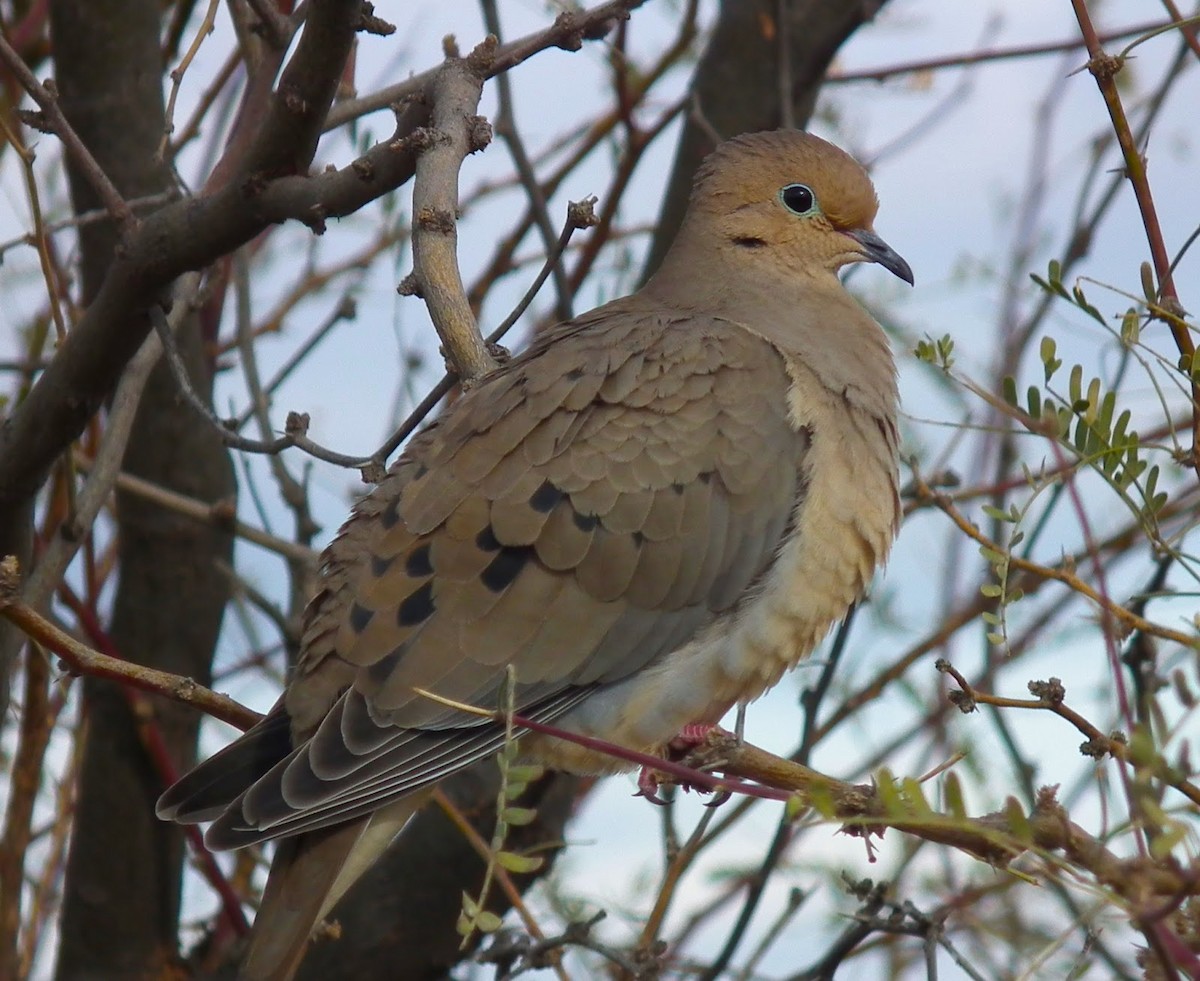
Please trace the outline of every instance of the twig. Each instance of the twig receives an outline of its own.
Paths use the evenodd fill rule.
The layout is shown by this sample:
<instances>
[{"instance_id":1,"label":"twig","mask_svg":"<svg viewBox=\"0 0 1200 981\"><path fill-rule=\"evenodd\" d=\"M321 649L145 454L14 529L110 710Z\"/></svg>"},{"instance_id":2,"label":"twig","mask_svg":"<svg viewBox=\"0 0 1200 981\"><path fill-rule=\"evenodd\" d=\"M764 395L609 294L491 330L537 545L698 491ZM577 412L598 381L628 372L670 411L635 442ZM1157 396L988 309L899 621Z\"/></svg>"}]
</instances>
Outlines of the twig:
<instances>
[{"instance_id":1,"label":"twig","mask_svg":"<svg viewBox=\"0 0 1200 981\"><path fill-rule=\"evenodd\" d=\"M495 857L489 844L476 830L468 819L440 787L432 792L432 799L484 862L493 869L493 874L510 904L517 912L530 936L538 941L543 941L546 936L522 899L521 892L512 881L506 869L495 862ZM561 981L570 981L560 965L555 963L554 969Z\"/></svg>"},{"instance_id":2,"label":"twig","mask_svg":"<svg viewBox=\"0 0 1200 981\"><path fill-rule=\"evenodd\" d=\"M269 399L262 387L258 371L251 310L249 272L245 249L241 249L233 256L238 347L252 410L257 420L260 436L266 441L270 436ZM271 471L281 497L293 515L296 540L303 545L308 546L320 529L312 516L306 486L294 477L278 453L268 456ZM312 592L310 568L306 562L289 559L288 568L291 583L289 611L298 616Z\"/></svg>"},{"instance_id":3,"label":"twig","mask_svg":"<svg viewBox=\"0 0 1200 981\"><path fill-rule=\"evenodd\" d=\"M462 162L468 154L484 148L491 139L491 128L483 118L475 114L482 91L483 67L492 59L496 40L491 37L466 58L448 57L432 86L432 129L426 131L417 162L413 193L413 274L400 285L401 295L418 295L425 301L449 362L467 385L497 367L476 326L461 279L457 259L458 176Z\"/></svg>"},{"instance_id":4,"label":"twig","mask_svg":"<svg viewBox=\"0 0 1200 981\"><path fill-rule=\"evenodd\" d=\"M179 774L159 721L150 702L141 691L127 685L120 690L130 710L141 743L164 788L177 782ZM189 825L183 832L192 847L199 869L221 900L221 912L236 934L243 937L249 933L249 927L242 909L241 901L203 841L199 828ZM87 605L65 583L61 583L57 593L75 615L85 634L98 649L98 653L120 663L128 663L101 624L94 608Z\"/></svg>"},{"instance_id":5,"label":"twig","mask_svg":"<svg viewBox=\"0 0 1200 981\"><path fill-rule=\"evenodd\" d=\"M316 550L270 534L238 520L230 502L207 503L165 488L139 477L122 472L116 476L115 486L125 492L133 494L195 520L219 526L236 536L289 559L305 561L315 568L320 555ZM93 466L94 461L77 451L74 458L78 466L86 472Z\"/></svg>"},{"instance_id":6,"label":"twig","mask_svg":"<svg viewBox=\"0 0 1200 981\"><path fill-rule=\"evenodd\" d=\"M112 214L105 208L97 208L74 216L43 224L42 231L48 235L68 229L82 227L102 221L111 220ZM180 196L177 190L172 190L130 199L127 202L132 209L144 208L149 209L175 200ZM17 246L26 245L38 247L38 237L35 232L22 235L0 242L0 258Z\"/></svg>"},{"instance_id":7,"label":"twig","mask_svg":"<svg viewBox=\"0 0 1200 981\"><path fill-rule=\"evenodd\" d=\"M1183 314L1172 275L1170 258L1164 240L1146 170L1146 164L1134 140L1116 82L1116 77L1123 67L1124 60L1107 55L1091 20L1085 0L1070 0L1089 54L1087 68L1095 80L1106 106L1123 157L1126 176L1132 185L1145 232L1158 284L1159 302L1177 314ZM1190 372L1193 410L1191 465L1200 477L1200 383ZM1189 368L1195 353L1195 346L1185 324L1172 319L1168 321L1178 352L1188 359Z\"/></svg>"},{"instance_id":8,"label":"twig","mask_svg":"<svg viewBox=\"0 0 1200 981\"><path fill-rule=\"evenodd\" d=\"M884 67L843 72L835 70L825 77L825 84L838 84L865 81L884 81L897 75L923 73L951 67L963 67L971 65L1075 50L1081 46L1081 39L1076 37L1056 42L1046 42L1002 48L988 49L902 63ZM1100 41L1105 42L1116 41L1173 26L1170 22L1155 21L1129 27L1102 35Z\"/></svg>"},{"instance_id":9,"label":"twig","mask_svg":"<svg viewBox=\"0 0 1200 981\"><path fill-rule=\"evenodd\" d=\"M486 69L485 80L515 67L543 50L554 48L572 51L579 50L584 40L597 40L605 37L615 24L628 18L631 11L643 5L647 0L610 0L592 8L575 12L565 11L557 16L552 26L497 47ZM326 117L324 127L327 132L371 112L382 110L428 91L440 69L433 69L414 76L404 81L358 98L345 100L332 107Z\"/></svg>"},{"instance_id":10,"label":"twig","mask_svg":"<svg viewBox=\"0 0 1200 981\"><path fill-rule=\"evenodd\" d=\"M334 326L344 320L353 320L357 314L357 308L354 300L348 293L343 296L330 314L290 356L261 388L263 396L271 396L296 368L328 334ZM256 405L252 402L232 424L236 430L241 430L256 413Z\"/></svg>"},{"instance_id":11,"label":"twig","mask_svg":"<svg viewBox=\"0 0 1200 981\"><path fill-rule=\"evenodd\" d=\"M0 33L0 59L14 76L20 85L35 101L44 115L46 125L62 142L75 165L90 184L105 207L124 231L136 225L136 218L125 201L65 117L58 102L57 91L52 81L41 84L5 37Z\"/></svg>"},{"instance_id":12,"label":"twig","mask_svg":"<svg viewBox=\"0 0 1200 981\"><path fill-rule=\"evenodd\" d=\"M191 387L182 358L161 307L154 305L150 311L150 318L162 344L168 364L186 402L215 429L226 446L245 452L269 455L277 454L290 447L295 447L315 458L345 468L369 468L373 462L372 457L354 457L327 448L307 437L309 418L305 413L288 412L283 435L271 440L255 440L240 435L216 416L208 405Z\"/></svg>"},{"instance_id":13,"label":"twig","mask_svg":"<svg viewBox=\"0 0 1200 981\"><path fill-rule=\"evenodd\" d=\"M501 324L486 339L489 345L497 343L520 318L551 274L561 270L561 261L575 230L594 227L598 221L594 212L596 197L589 197L580 201L569 203L567 218L557 239L551 247L541 270L519 302Z\"/></svg>"},{"instance_id":14,"label":"twig","mask_svg":"<svg viewBox=\"0 0 1200 981\"><path fill-rule=\"evenodd\" d=\"M528 307L564 253L575 230L590 227L595 223L593 209L595 198L587 198L581 201L569 203L567 217L554 248L547 256L540 272L511 313L484 341L489 348L499 343ZM381 468L396 449L416 428L458 381L458 375L448 371L403 422L371 457Z\"/></svg>"},{"instance_id":15,"label":"twig","mask_svg":"<svg viewBox=\"0 0 1200 981\"><path fill-rule=\"evenodd\" d=\"M1139 630L1194 650L1200 650L1200 637L1183 633L1147 620L1104 596L1070 570L1065 562L1062 566L1045 566L1010 554L1008 561L1012 567L1041 578L1060 582L1089 599L1131 629ZM933 491L917 476L919 494L927 497L954 522L962 532L982 546L1003 553L1005 549L985 535L958 510L945 495Z\"/></svg>"},{"instance_id":16,"label":"twig","mask_svg":"<svg viewBox=\"0 0 1200 981\"><path fill-rule=\"evenodd\" d=\"M0 838L0 974L17 978L18 940L20 930L24 866L31 838L31 824L53 722L49 709L49 669L42 652L34 642L26 645L24 700L19 736L8 784L8 795L3 832Z\"/></svg>"},{"instance_id":17,"label":"twig","mask_svg":"<svg viewBox=\"0 0 1200 981\"><path fill-rule=\"evenodd\" d=\"M183 78L206 38L211 35L215 27L216 12L219 6L219 0L209 0L205 15L179 65L170 71L171 84L166 108L164 129L156 155L158 162L163 160L170 145L170 138L174 130L174 114L176 102Z\"/></svg>"},{"instance_id":18,"label":"twig","mask_svg":"<svg viewBox=\"0 0 1200 981\"><path fill-rule=\"evenodd\" d=\"M241 63L242 55L240 48L235 47L231 52L222 66L200 96L192 113L170 145L170 157L177 157L182 148L199 135L201 125ZM203 172L207 172L209 168L205 168Z\"/></svg>"},{"instance_id":19,"label":"twig","mask_svg":"<svg viewBox=\"0 0 1200 981\"><path fill-rule=\"evenodd\" d=\"M511 87L508 72L497 75L497 88L499 107L495 122L495 131L504 141L516 167L520 182L529 200L530 210L548 255L555 251L555 235L549 213L547 198L537 177L516 123ZM567 321L573 317L572 300L564 269L557 262L552 268L557 299L555 313L558 320ZM498 39L502 37L496 0L481 0L486 28ZM561 243L557 249L561 255Z\"/></svg>"},{"instance_id":20,"label":"twig","mask_svg":"<svg viewBox=\"0 0 1200 981\"><path fill-rule=\"evenodd\" d=\"M225 695L213 691L188 678L108 656L81 643L44 618L20 598L20 580L18 563L13 556L0 559L0 613L33 640L57 654L76 672L116 681L193 706L244 731L261 719L261 715Z\"/></svg>"},{"instance_id":21,"label":"twig","mask_svg":"<svg viewBox=\"0 0 1200 981\"><path fill-rule=\"evenodd\" d=\"M1126 763L1132 762L1128 742L1105 733L1065 703L1065 689L1060 679L1052 678L1047 682L1031 681L1028 686L1035 699L1019 699L988 694L975 689L946 659L939 659L934 663L937 670L950 676L959 687L960 693L951 693L951 699L962 712L971 712L977 703L1003 708L1049 711L1073 725L1087 740L1080 748L1084 754L1100 760L1106 754ZM1200 789L1170 767L1165 760L1156 754L1152 769L1153 775L1164 783L1176 789L1195 804L1200 805Z\"/></svg>"},{"instance_id":22,"label":"twig","mask_svg":"<svg viewBox=\"0 0 1200 981\"><path fill-rule=\"evenodd\" d=\"M794 792L829 816L844 821L857 834L866 835L886 826L934 843L948 845L995 864L1004 864L1032 846L1047 852L1062 852L1072 864L1090 872L1096 880L1130 902L1135 909L1142 908L1150 897L1172 897L1193 892L1200 883L1198 872L1142 858L1122 859L1105 848L1103 844L1071 821L1050 787L1040 791L1032 813L1014 812L1011 803L1006 811L977 819L933 811L921 803L899 797L900 811L884 801L878 786L859 786L840 781L733 738L730 734L714 728L707 736L705 746L688 757L691 762L702 762L710 756L721 760L722 773Z\"/></svg>"},{"instance_id":23,"label":"twig","mask_svg":"<svg viewBox=\"0 0 1200 981\"><path fill-rule=\"evenodd\" d=\"M24 599L35 608L44 608L82 542L88 537L93 522L110 495L119 473L143 389L162 352L162 343L157 335L149 335L127 366L115 393L99 449L91 462L89 480L78 496L70 526L63 525L38 561L25 586ZM173 336L200 289L201 277L196 272L181 278L176 287L177 299L167 325Z\"/></svg>"},{"instance_id":24,"label":"twig","mask_svg":"<svg viewBox=\"0 0 1200 981\"><path fill-rule=\"evenodd\" d=\"M52 318L55 326L58 343L65 341L67 329L60 302L61 289L55 281L55 273L49 250L48 229L44 223L37 183L33 172L34 152L25 146L19 134L10 129L6 116L0 118L0 129L21 160L23 177L33 222L33 231L20 241L31 241L37 252Z\"/></svg>"}]
</instances>

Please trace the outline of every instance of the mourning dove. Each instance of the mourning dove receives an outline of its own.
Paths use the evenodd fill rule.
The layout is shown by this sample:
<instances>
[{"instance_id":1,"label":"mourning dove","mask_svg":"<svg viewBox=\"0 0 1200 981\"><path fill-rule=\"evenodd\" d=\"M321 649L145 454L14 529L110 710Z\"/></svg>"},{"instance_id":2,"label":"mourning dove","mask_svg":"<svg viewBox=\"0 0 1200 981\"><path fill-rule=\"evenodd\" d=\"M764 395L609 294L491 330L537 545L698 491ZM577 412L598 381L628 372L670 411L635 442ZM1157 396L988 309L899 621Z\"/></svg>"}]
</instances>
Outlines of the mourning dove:
<instances>
[{"instance_id":1,"label":"mourning dove","mask_svg":"<svg viewBox=\"0 0 1200 981\"><path fill-rule=\"evenodd\" d=\"M895 368L885 333L844 289L836 273L851 262L877 262L911 284L911 268L872 230L878 202L866 171L845 152L807 133L780 131L738 137L719 146L699 168L686 218L659 271L642 289L542 334L530 348L482 379L413 440L383 482L361 501L324 555L321 588L307 610L300 657L286 692L262 722L165 792L158 814L179 822L213 821L205 840L216 850L281 838L243 972L247 979L290 978L312 928L393 837L438 780L498 751L504 726L428 696L496 710L512 668L518 714L566 730L656 754L688 722L716 722L732 706L756 698L810 651L859 597L888 552L899 522ZM607 773L628 764L548 735L521 737L525 757L576 773Z\"/></svg>"}]
</instances>

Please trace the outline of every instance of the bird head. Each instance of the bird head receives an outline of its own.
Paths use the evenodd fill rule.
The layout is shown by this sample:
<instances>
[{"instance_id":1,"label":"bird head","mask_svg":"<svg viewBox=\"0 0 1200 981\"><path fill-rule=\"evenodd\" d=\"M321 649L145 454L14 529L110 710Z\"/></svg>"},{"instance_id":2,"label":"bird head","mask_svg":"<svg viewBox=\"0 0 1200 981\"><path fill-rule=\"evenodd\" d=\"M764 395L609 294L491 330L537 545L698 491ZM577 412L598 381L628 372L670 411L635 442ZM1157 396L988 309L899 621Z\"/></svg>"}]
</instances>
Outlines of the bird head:
<instances>
[{"instance_id":1,"label":"bird head","mask_svg":"<svg viewBox=\"0 0 1200 981\"><path fill-rule=\"evenodd\" d=\"M876 262L910 284L914 277L908 263L877 235L872 227L879 203L865 168L841 149L813 135L792 129L742 135L719 145L698 169L689 209L690 231L718 237L724 255L767 251L784 264L798 269L835 271L855 262Z\"/></svg>"}]
</instances>

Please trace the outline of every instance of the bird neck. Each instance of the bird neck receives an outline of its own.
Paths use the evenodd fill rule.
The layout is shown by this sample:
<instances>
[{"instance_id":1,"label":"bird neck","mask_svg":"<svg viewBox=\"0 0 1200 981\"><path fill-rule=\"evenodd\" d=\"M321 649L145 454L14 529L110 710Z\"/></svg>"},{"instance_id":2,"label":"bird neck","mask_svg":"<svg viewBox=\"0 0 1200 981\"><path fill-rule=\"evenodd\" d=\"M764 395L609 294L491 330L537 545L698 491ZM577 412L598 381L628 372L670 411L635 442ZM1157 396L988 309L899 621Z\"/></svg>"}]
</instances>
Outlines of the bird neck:
<instances>
[{"instance_id":1,"label":"bird neck","mask_svg":"<svg viewBox=\"0 0 1200 981\"><path fill-rule=\"evenodd\" d=\"M699 250L673 250L642 290L642 296L661 307L698 316L712 316L738 323L775 346L786 359L803 362L826 387L878 419L893 419L898 399L895 364L889 341L880 326L846 290L832 270L789 267L753 251L731 247L698 259Z\"/></svg>"}]
</instances>

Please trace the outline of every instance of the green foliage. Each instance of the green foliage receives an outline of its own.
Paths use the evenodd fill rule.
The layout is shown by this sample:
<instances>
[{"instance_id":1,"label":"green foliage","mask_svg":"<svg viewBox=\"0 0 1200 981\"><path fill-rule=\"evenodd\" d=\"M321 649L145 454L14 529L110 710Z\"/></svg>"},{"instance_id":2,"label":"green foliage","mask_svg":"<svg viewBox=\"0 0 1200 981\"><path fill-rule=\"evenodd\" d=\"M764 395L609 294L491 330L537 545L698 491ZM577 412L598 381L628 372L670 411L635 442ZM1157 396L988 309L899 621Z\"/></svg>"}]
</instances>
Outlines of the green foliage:
<instances>
[{"instance_id":1,"label":"green foliage","mask_svg":"<svg viewBox=\"0 0 1200 981\"><path fill-rule=\"evenodd\" d=\"M1159 489L1161 474L1160 467L1147 462L1148 451L1132 427L1132 410L1120 407L1116 390L1108 389L1099 377L1085 378L1083 365L1073 363L1068 370L1066 393L1051 385L1065 364L1057 355L1057 343L1047 335L1040 343L1039 352L1044 372L1044 387L1029 386L1022 405L1015 378L1005 377L1001 391L1006 402L1026 415L1031 426L1056 439L1060 445L1102 476L1149 529L1155 525L1155 517L1167 503L1167 494ZM1069 289L1062 283L1059 263L1051 261L1047 278L1034 275L1032 280L1056 297L1062 298L1108 329L1110 324L1077 285ZM1136 344L1140 335L1140 315L1132 307L1123 314L1119 330L1120 341L1127 346ZM1186 370L1200 369L1200 360Z\"/></svg>"},{"instance_id":2,"label":"green foliage","mask_svg":"<svg viewBox=\"0 0 1200 981\"><path fill-rule=\"evenodd\" d=\"M506 742L496 758L501 778L496 807L497 817L489 852L489 859L478 901L464 893L461 911L456 923L456 930L463 938L464 946L475 932L494 933L501 925L501 918L485 908L497 867L516 874L528 874L538 871L544 863L544 858L519 853L503 848L510 828L528 825L536 819L536 809L514 806L510 802L524 793L529 784L545 772L541 766L516 763L519 754L512 717L515 711L516 670L510 665L507 670L506 684L502 692L500 710L506 722Z\"/></svg>"},{"instance_id":3,"label":"green foliage","mask_svg":"<svg viewBox=\"0 0 1200 981\"><path fill-rule=\"evenodd\" d=\"M915 356L922 361L940 368L944 371L948 371L953 367L954 361L953 355L954 347L954 340L948 335L944 335L936 340L929 338L919 341L914 351Z\"/></svg>"}]
</instances>

